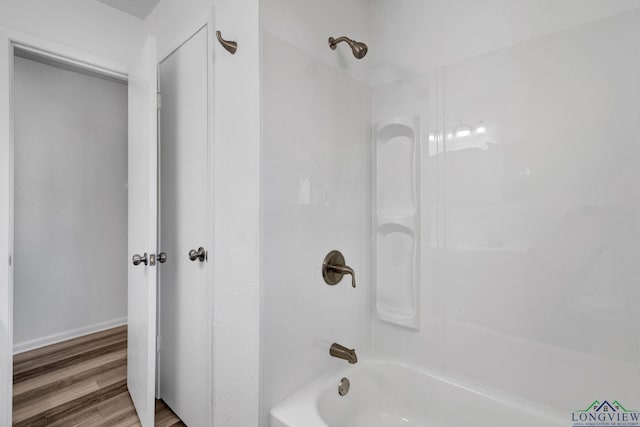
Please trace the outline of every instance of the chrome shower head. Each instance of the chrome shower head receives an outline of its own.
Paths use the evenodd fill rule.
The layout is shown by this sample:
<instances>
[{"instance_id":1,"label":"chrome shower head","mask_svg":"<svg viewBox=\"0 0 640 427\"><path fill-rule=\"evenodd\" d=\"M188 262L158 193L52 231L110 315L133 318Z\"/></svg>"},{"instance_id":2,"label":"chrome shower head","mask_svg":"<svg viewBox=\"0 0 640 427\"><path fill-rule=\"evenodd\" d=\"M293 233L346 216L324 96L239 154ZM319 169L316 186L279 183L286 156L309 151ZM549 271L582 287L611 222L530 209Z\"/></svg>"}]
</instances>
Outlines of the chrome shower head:
<instances>
[{"instance_id":1,"label":"chrome shower head","mask_svg":"<svg viewBox=\"0 0 640 427\"><path fill-rule=\"evenodd\" d=\"M345 42L351 47L354 57L358 59L361 59L365 57L368 51L368 47L365 43L356 41L345 36L335 39L332 37L328 38L329 45L332 50L335 50L337 46L340 42Z\"/></svg>"}]
</instances>

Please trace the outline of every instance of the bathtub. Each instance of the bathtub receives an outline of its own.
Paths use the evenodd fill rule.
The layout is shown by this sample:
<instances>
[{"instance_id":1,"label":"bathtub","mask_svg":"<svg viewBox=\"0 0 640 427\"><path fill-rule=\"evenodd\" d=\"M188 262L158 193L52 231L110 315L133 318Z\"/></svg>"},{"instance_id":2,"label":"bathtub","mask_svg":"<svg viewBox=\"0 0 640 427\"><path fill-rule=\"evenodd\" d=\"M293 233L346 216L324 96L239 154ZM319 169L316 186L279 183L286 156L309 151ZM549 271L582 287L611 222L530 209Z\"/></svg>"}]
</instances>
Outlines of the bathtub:
<instances>
[{"instance_id":1,"label":"bathtub","mask_svg":"<svg viewBox=\"0 0 640 427\"><path fill-rule=\"evenodd\" d=\"M435 373L392 362L376 360L364 360L357 364L326 375L297 392L271 410L270 415L270 427L460 427L464 426L493 427L565 427L571 423L569 418L546 412L532 405L509 398ZM346 395L340 396L337 389L343 376L350 380L350 390Z\"/></svg>"}]
</instances>

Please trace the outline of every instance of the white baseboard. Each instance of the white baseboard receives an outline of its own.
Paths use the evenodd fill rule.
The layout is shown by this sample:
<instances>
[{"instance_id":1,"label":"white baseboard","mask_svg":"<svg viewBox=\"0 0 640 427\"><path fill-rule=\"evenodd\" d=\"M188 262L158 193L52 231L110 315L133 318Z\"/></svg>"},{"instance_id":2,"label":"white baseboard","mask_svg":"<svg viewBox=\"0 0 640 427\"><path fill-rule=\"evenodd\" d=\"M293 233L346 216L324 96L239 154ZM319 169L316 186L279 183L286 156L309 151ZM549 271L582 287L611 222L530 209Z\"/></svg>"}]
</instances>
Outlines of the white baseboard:
<instances>
[{"instance_id":1,"label":"white baseboard","mask_svg":"<svg viewBox=\"0 0 640 427\"><path fill-rule=\"evenodd\" d=\"M71 339L98 332L127 324L127 317L124 317L108 321L91 325L84 327L55 334L21 343L14 343L13 350L14 355Z\"/></svg>"}]
</instances>

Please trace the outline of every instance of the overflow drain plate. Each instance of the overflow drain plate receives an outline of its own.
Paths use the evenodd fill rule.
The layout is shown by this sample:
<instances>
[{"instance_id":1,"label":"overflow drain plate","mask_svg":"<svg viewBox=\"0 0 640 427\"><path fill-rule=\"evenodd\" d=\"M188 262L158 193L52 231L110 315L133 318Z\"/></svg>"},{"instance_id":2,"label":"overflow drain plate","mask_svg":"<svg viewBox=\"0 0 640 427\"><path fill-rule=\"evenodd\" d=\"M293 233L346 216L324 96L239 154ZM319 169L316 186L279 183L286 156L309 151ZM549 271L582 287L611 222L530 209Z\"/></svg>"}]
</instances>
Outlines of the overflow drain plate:
<instances>
[{"instance_id":1,"label":"overflow drain plate","mask_svg":"<svg viewBox=\"0 0 640 427\"><path fill-rule=\"evenodd\" d=\"M340 381L338 389L339 396L343 396L347 395L350 389L350 382L348 378L344 377Z\"/></svg>"}]
</instances>

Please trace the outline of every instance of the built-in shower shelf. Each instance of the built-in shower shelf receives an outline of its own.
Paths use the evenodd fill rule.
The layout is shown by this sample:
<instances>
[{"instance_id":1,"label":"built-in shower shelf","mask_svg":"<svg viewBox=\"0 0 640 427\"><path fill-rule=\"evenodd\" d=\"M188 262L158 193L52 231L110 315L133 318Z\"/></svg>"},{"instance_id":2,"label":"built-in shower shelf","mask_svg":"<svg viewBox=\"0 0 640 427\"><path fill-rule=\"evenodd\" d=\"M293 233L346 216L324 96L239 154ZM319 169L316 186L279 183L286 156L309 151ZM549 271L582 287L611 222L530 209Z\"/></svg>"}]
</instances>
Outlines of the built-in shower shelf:
<instances>
[{"instance_id":1,"label":"built-in shower shelf","mask_svg":"<svg viewBox=\"0 0 640 427\"><path fill-rule=\"evenodd\" d=\"M419 193L420 125L419 116L403 116L380 121L375 128L374 140L376 158L374 170L375 254L376 310L379 319L414 329L420 329L419 294L419 245L420 214Z\"/></svg>"},{"instance_id":2,"label":"built-in shower shelf","mask_svg":"<svg viewBox=\"0 0 640 427\"><path fill-rule=\"evenodd\" d=\"M380 121L377 126L376 135L378 142L385 142L390 139L405 136L415 140L416 133L415 122L414 123L415 116L407 116L405 117L396 117L389 119Z\"/></svg>"},{"instance_id":3,"label":"built-in shower shelf","mask_svg":"<svg viewBox=\"0 0 640 427\"><path fill-rule=\"evenodd\" d=\"M410 216L406 215L398 215L394 216L388 215L378 215L378 221L379 227L389 225L394 225L403 226L409 230L414 230L416 227L417 216L415 214Z\"/></svg>"},{"instance_id":4,"label":"built-in shower shelf","mask_svg":"<svg viewBox=\"0 0 640 427\"><path fill-rule=\"evenodd\" d=\"M530 248L527 246L516 246L512 245L506 246L484 246L462 245L454 245L449 247L449 252L462 253L477 253L481 252L492 253L520 253L527 252Z\"/></svg>"},{"instance_id":5,"label":"built-in shower shelf","mask_svg":"<svg viewBox=\"0 0 640 427\"><path fill-rule=\"evenodd\" d=\"M414 217L417 212L415 208L402 211L395 209L387 209L383 210L381 209L376 212L379 217L383 217L388 218L392 220L395 218L400 218L400 219L408 217Z\"/></svg>"}]
</instances>

